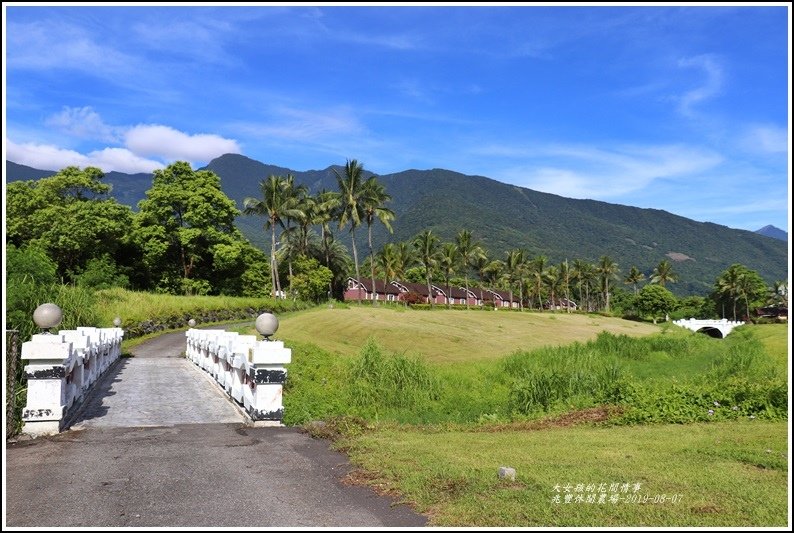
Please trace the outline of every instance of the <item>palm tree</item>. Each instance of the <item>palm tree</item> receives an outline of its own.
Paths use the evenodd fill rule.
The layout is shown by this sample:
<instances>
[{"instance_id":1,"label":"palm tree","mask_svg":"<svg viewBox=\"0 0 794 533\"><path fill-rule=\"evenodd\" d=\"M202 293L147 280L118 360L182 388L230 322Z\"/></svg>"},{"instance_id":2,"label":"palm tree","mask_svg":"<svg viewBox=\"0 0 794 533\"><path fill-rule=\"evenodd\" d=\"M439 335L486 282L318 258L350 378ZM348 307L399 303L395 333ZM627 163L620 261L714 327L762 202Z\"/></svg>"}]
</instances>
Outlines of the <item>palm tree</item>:
<instances>
[{"instance_id":1,"label":"palm tree","mask_svg":"<svg viewBox=\"0 0 794 533\"><path fill-rule=\"evenodd\" d=\"M638 270L636 266L632 266L628 274L624 280L625 285L632 284L634 289L635 297L638 293L638 288L637 284L644 280L645 276L642 272Z\"/></svg>"},{"instance_id":2,"label":"palm tree","mask_svg":"<svg viewBox=\"0 0 794 533\"><path fill-rule=\"evenodd\" d=\"M484 301L483 292L483 285L485 284L486 270L490 262L490 261L484 249L481 249L481 253L472 257L471 261L471 265L475 270L478 276L480 284L480 305L483 305Z\"/></svg>"},{"instance_id":3,"label":"palm tree","mask_svg":"<svg viewBox=\"0 0 794 533\"><path fill-rule=\"evenodd\" d=\"M391 196L386 193L385 188L373 175L364 183L363 192L361 198L361 205L364 219L368 228L368 239L372 286L373 290L373 306L377 297L375 286L374 259L373 253L372 238L372 227L376 221L380 221L387 229L392 234L391 222L395 217L394 212L385 207L385 203L391 200Z\"/></svg>"},{"instance_id":4,"label":"palm tree","mask_svg":"<svg viewBox=\"0 0 794 533\"><path fill-rule=\"evenodd\" d=\"M478 242L473 241L471 231L463 229L459 232L456 238L457 247L461 257L462 264L464 271L466 295L466 308L469 309L468 295L469 293L469 284L468 277L469 269L475 257L485 254Z\"/></svg>"},{"instance_id":5,"label":"palm tree","mask_svg":"<svg viewBox=\"0 0 794 533\"><path fill-rule=\"evenodd\" d=\"M519 270L523 267L524 259L524 251L517 249L507 251L504 267L508 285L510 302L510 308L513 309L513 284L519 276Z\"/></svg>"},{"instance_id":6,"label":"palm tree","mask_svg":"<svg viewBox=\"0 0 794 533\"><path fill-rule=\"evenodd\" d=\"M334 169L340 194L339 228L341 229L350 223L350 230L356 278L359 284L359 305L362 300L359 265L355 237L355 230L361 223L364 208L361 204L361 198L364 192L363 166L355 160L347 160L343 175Z\"/></svg>"},{"instance_id":7,"label":"palm tree","mask_svg":"<svg viewBox=\"0 0 794 533\"><path fill-rule=\"evenodd\" d=\"M738 265L733 265L720 275L717 281L717 289L718 293L731 299L733 306L733 319L735 322L737 317L736 310L736 305L740 292L742 272Z\"/></svg>"},{"instance_id":8,"label":"palm tree","mask_svg":"<svg viewBox=\"0 0 794 533\"><path fill-rule=\"evenodd\" d=\"M542 293L543 275L546 263L548 261L547 257L543 255L539 255L532 261L531 275L535 281L535 291L538 298L540 312L543 312Z\"/></svg>"},{"instance_id":9,"label":"palm tree","mask_svg":"<svg viewBox=\"0 0 794 533\"><path fill-rule=\"evenodd\" d=\"M418 253L420 262L425 269L429 303L433 308L433 296L431 286L431 278L433 269L437 263L437 258L439 242L438 237L432 234L432 230L425 230L414 239L413 244Z\"/></svg>"},{"instance_id":10,"label":"palm tree","mask_svg":"<svg viewBox=\"0 0 794 533\"><path fill-rule=\"evenodd\" d=\"M560 280L563 289L565 293L566 303L566 310L569 314L571 312L570 307L570 287L571 269L566 258L559 266Z\"/></svg>"},{"instance_id":11,"label":"palm tree","mask_svg":"<svg viewBox=\"0 0 794 533\"><path fill-rule=\"evenodd\" d=\"M499 284L499 281L503 278L504 272L504 262L500 260L491 260L487 265L484 270L485 279L489 284L493 286Z\"/></svg>"},{"instance_id":12,"label":"palm tree","mask_svg":"<svg viewBox=\"0 0 794 533\"><path fill-rule=\"evenodd\" d=\"M325 260L325 266L330 269L331 261L330 254L334 238L330 228L330 222L336 218L336 211L340 205L340 196L338 192L333 191L321 190L315 198L314 213L314 218L313 223L320 226L321 234L321 248L323 256ZM333 279L329 284L329 291L333 293Z\"/></svg>"},{"instance_id":13,"label":"palm tree","mask_svg":"<svg viewBox=\"0 0 794 533\"><path fill-rule=\"evenodd\" d=\"M583 288L586 276L586 270L593 267L589 263L581 259L575 259L573 262L571 277L576 281L576 285L578 289L578 298L582 308L589 311L586 305L584 295Z\"/></svg>"},{"instance_id":14,"label":"palm tree","mask_svg":"<svg viewBox=\"0 0 794 533\"><path fill-rule=\"evenodd\" d=\"M609 289L609 280L614 279L619 271L618 264L613 261L607 256L602 256L599 261L596 270L600 277L602 283L605 306L605 311L609 313L609 298L610 294Z\"/></svg>"},{"instance_id":15,"label":"palm tree","mask_svg":"<svg viewBox=\"0 0 794 533\"><path fill-rule=\"evenodd\" d=\"M444 274L447 287L447 308L450 308L451 292L451 285L450 280L452 275L456 270L461 259L459 250L456 244L452 243L444 243L439 253L438 263Z\"/></svg>"},{"instance_id":16,"label":"palm tree","mask_svg":"<svg viewBox=\"0 0 794 533\"><path fill-rule=\"evenodd\" d=\"M285 219L286 228L283 235L288 237L291 233L291 223L295 221L299 222L299 226L301 220L309 220L303 209L310 209L304 201L308 196L308 189L305 185L295 186L294 176L288 174L284 181L285 194L294 208L287 215ZM293 294L292 288L293 272L292 266L294 257L300 252L301 248L300 238L293 248L295 253L286 253L288 264L289 288L289 294ZM309 223L306 223L306 230L308 234Z\"/></svg>"},{"instance_id":17,"label":"palm tree","mask_svg":"<svg viewBox=\"0 0 794 533\"><path fill-rule=\"evenodd\" d=\"M556 295L560 286L561 277L560 276L560 272L558 268L552 265L550 266L544 271L543 276L544 281L548 290L550 301L550 307L553 312L556 312L557 304Z\"/></svg>"},{"instance_id":18,"label":"palm tree","mask_svg":"<svg viewBox=\"0 0 794 533\"><path fill-rule=\"evenodd\" d=\"M276 256L276 227L280 225L282 229L286 229L286 220L298 216L297 203L287 182L290 177L286 178L279 176L271 175L266 179L261 181L259 185L262 196L261 199L250 197L246 197L243 202L245 215L263 215L267 217L264 229L271 229L271 259L270 263L272 295L275 299L277 294L281 294L281 289Z\"/></svg>"},{"instance_id":19,"label":"palm tree","mask_svg":"<svg viewBox=\"0 0 794 533\"><path fill-rule=\"evenodd\" d=\"M392 243L386 243L376 256L376 264L379 270L383 273L386 285L395 279L398 259L397 254L397 247Z\"/></svg>"},{"instance_id":20,"label":"palm tree","mask_svg":"<svg viewBox=\"0 0 794 533\"><path fill-rule=\"evenodd\" d=\"M402 279L406 276L406 271L416 265L417 261L415 250L409 242L400 242L396 244L395 251L395 277L398 279Z\"/></svg>"},{"instance_id":21,"label":"palm tree","mask_svg":"<svg viewBox=\"0 0 794 533\"><path fill-rule=\"evenodd\" d=\"M654 270L650 282L656 284L658 284L664 287L666 282L675 283L678 279L678 275L672 271L672 266L668 260L662 260Z\"/></svg>"},{"instance_id":22,"label":"palm tree","mask_svg":"<svg viewBox=\"0 0 794 533\"><path fill-rule=\"evenodd\" d=\"M787 282L788 281L783 280L779 281L775 281L769 291L767 301L767 305L775 306L776 307L787 306L788 299L787 290L788 289Z\"/></svg>"}]
</instances>

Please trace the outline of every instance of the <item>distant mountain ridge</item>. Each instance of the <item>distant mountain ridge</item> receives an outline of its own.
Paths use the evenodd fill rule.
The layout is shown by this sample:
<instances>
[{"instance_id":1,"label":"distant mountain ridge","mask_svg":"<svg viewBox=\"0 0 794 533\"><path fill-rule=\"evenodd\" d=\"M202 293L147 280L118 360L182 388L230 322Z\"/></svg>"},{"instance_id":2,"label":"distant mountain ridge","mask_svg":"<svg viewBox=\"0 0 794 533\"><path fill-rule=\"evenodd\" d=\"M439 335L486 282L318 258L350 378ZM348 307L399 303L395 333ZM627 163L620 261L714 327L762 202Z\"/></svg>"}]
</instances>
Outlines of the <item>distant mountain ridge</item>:
<instances>
[{"instance_id":1,"label":"distant mountain ridge","mask_svg":"<svg viewBox=\"0 0 794 533\"><path fill-rule=\"evenodd\" d=\"M760 229L755 231L755 233L787 242L787 232L780 229L772 225L767 225Z\"/></svg>"},{"instance_id":2,"label":"distant mountain ridge","mask_svg":"<svg viewBox=\"0 0 794 533\"><path fill-rule=\"evenodd\" d=\"M461 228L470 229L494 257L502 258L507 249L522 248L532 257L545 254L551 264L577 259L595 262L604 254L617 261L623 277L633 265L649 276L654 267L663 259L670 259L681 281L667 286L677 294L704 294L710 291L717 276L733 263L740 263L756 271L769 282L787 279L788 261L787 243L754 232L694 221L662 210L646 209L591 200L570 199L502 183L483 176L470 176L443 169L409 170L377 177L392 197L389 207L395 211L394 234L390 235L378 224L372 233L376 249L388 240L408 240L424 229L431 229L443 240L450 241ZM314 194L321 189L336 190L334 166L321 170L297 171L263 163L241 155L227 154L213 160L205 168L220 175L223 191L241 207L244 197L260 197L259 182L271 174L295 176L296 182L307 185ZM108 173L106 180L114 186L113 194L124 203L135 206L151 185L151 176ZM268 246L262 217L240 216L237 225L251 241L264 248ZM34 170L7 162L7 180L30 179L16 176L23 170L29 174ZM367 255L365 230L356 232L361 258Z\"/></svg>"}]
</instances>

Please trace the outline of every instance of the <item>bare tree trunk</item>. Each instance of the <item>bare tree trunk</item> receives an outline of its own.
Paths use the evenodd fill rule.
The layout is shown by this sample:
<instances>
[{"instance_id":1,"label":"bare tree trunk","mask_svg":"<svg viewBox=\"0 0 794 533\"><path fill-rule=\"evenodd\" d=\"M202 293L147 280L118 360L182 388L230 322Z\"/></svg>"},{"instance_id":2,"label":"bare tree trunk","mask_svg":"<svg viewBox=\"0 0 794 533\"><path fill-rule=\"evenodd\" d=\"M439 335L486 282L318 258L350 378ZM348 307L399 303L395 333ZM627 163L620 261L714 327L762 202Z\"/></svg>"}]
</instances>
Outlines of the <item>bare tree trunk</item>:
<instances>
[{"instance_id":1,"label":"bare tree trunk","mask_svg":"<svg viewBox=\"0 0 794 533\"><path fill-rule=\"evenodd\" d=\"M359 265L357 255L357 250L355 242L354 228L351 224L351 237L352 247L354 258L356 277L358 284L358 302L360 306L362 302L361 283Z\"/></svg>"},{"instance_id":2,"label":"bare tree trunk","mask_svg":"<svg viewBox=\"0 0 794 533\"><path fill-rule=\"evenodd\" d=\"M374 306L376 302L377 298L377 294L375 282L375 278L374 259L372 241L372 226L370 223L368 226L368 241L370 256L369 254L370 260L371 277L373 294L372 297L372 305Z\"/></svg>"},{"instance_id":3,"label":"bare tree trunk","mask_svg":"<svg viewBox=\"0 0 794 533\"><path fill-rule=\"evenodd\" d=\"M271 271L272 297L275 299L280 290L278 281L278 273L275 252L276 243L275 236L275 225L271 220L271 265L270 263Z\"/></svg>"}]
</instances>

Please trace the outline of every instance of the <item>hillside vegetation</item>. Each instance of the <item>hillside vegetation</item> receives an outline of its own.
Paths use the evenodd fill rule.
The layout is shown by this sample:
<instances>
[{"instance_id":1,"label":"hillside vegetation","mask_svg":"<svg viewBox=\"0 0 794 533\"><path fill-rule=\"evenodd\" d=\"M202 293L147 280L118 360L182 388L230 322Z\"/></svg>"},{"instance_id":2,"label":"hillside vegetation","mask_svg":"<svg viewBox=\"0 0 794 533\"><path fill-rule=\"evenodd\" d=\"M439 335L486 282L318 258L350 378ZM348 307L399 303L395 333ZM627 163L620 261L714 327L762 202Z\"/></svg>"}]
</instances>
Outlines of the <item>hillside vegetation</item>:
<instances>
[{"instance_id":1,"label":"hillside vegetation","mask_svg":"<svg viewBox=\"0 0 794 533\"><path fill-rule=\"evenodd\" d=\"M734 229L711 223L698 222L660 210L639 208L589 200L576 200L505 184L482 176L469 176L443 169L405 171L378 177L392 198L388 206L396 215L393 236L376 224L373 235L376 250L384 243L408 240L427 228L444 240L451 241L462 228L469 228L494 257L501 257L509 249L525 249L529 258L544 254L552 264L575 259L593 262L605 254L616 261L624 274L633 265L647 275L661 260L671 260L681 282L668 286L677 295L706 294L712 290L715 278L730 265L738 263L758 272L768 284L787 278L788 260L787 243L749 231ZM333 167L301 172L262 163L238 154L226 154L212 161L205 167L220 176L222 190L241 207L245 197L260 196L259 183L268 176L293 174L297 184L306 185L313 194L322 189L336 190ZM136 208L152 181L144 175L129 176L109 172L105 181L113 185L113 193L120 201ZM263 217L239 215L236 224L250 241L263 249L269 246ZM42 171L7 162L8 181L40 177ZM349 246L349 237L346 230L338 239Z\"/></svg>"}]
</instances>

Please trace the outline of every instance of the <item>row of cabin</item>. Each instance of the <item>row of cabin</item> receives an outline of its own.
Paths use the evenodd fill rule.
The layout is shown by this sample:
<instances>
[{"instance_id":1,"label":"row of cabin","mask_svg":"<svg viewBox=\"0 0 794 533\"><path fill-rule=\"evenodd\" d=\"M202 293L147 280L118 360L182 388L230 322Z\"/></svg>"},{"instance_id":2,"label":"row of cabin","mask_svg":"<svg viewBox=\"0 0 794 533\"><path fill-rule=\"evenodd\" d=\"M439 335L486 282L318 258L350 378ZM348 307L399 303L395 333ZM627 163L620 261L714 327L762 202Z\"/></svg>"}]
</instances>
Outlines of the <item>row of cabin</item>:
<instances>
[{"instance_id":1,"label":"row of cabin","mask_svg":"<svg viewBox=\"0 0 794 533\"><path fill-rule=\"evenodd\" d=\"M467 290L462 287L450 287L448 291L444 286L431 284L429 293L427 284L398 281L387 282L375 279L374 287L371 279L358 279L350 277L347 282L347 286L344 296L344 301L368 300L402 302L409 293L417 294L424 302L444 305L448 303L452 305L488 306L509 308L511 304L511 298L509 292L486 288L482 289L474 288ZM556 307L560 309L576 309L576 303L561 298ZM519 308L519 297L514 294L512 300L512 308Z\"/></svg>"}]
</instances>

